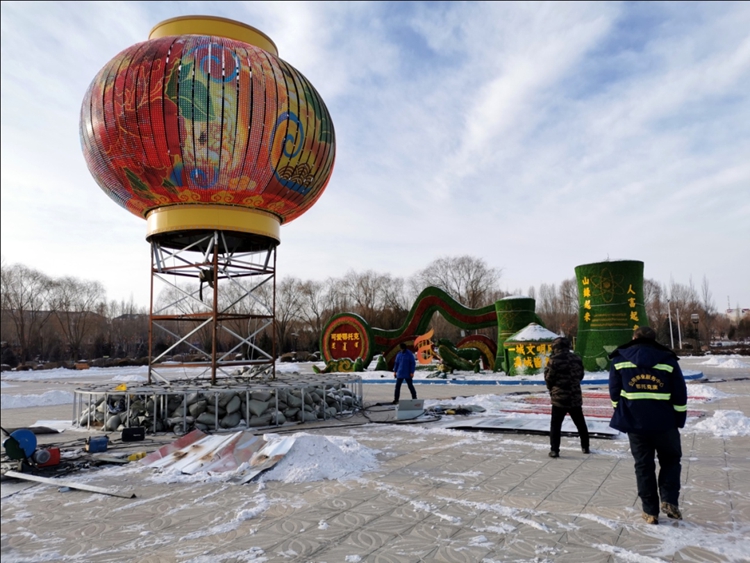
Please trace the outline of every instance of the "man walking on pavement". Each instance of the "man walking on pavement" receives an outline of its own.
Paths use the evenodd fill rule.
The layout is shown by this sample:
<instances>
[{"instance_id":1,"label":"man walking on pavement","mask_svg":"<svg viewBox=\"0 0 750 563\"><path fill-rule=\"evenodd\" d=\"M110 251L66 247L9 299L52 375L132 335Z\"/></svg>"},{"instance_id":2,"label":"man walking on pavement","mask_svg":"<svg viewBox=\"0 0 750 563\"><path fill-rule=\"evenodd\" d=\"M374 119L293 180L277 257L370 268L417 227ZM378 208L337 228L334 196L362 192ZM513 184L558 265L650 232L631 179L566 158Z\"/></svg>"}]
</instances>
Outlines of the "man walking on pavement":
<instances>
[{"instance_id":1,"label":"man walking on pavement","mask_svg":"<svg viewBox=\"0 0 750 563\"><path fill-rule=\"evenodd\" d=\"M679 429L685 426L687 407L687 389L676 354L668 348L656 342L656 333L651 327L640 327L635 330L632 341L620 346L609 355L611 362L609 381L610 398L615 409L609 426L628 434L631 452L634 458L637 487L643 510L642 518L649 524L658 524L659 502L661 498L661 511L670 518L681 520L683 515L678 507L681 467L681 443ZM654 455L658 456L660 468L657 480Z\"/></svg>"},{"instance_id":2,"label":"man walking on pavement","mask_svg":"<svg viewBox=\"0 0 750 563\"><path fill-rule=\"evenodd\" d=\"M402 342L399 346L400 350L395 359L393 376L397 379L395 389L395 394L393 404L398 404L400 395L400 391L403 381L407 383L412 399L417 399L417 394L412 381L416 366L416 360L414 354L408 350L406 344Z\"/></svg>"},{"instance_id":3,"label":"man walking on pavement","mask_svg":"<svg viewBox=\"0 0 750 563\"><path fill-rule=\"evenodd\" d=\"M589 454L589 434L582 409L582 393L580 383L584 376L584 367L581 359L570 350L571 345L569 339L565 337L557 337L551 344L552 354L544 370L544 376L552 404L550 426L550 451L548 455L553 458L559 458L561 435L561 428L566 414L570 415L579 433L582 452Z\"/></svg>"}]
</instances>

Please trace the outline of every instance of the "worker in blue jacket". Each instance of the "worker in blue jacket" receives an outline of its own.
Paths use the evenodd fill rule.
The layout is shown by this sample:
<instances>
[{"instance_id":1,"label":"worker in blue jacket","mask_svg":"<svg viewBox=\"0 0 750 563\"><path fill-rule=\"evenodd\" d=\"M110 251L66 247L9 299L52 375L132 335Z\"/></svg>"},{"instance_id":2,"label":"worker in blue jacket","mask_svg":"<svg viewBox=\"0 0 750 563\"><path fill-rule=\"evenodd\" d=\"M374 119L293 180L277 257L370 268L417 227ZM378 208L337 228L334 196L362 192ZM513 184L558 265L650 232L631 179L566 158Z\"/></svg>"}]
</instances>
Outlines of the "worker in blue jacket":
<instances>
[{"instance_id":1,"label":"worker in blue jacket","mask_svg":"<svg viewBox=\"0 0 750 563\"><path fill-rule=\"evenodd\" d=\"M393 375L396 379L395 394L393 404L398 404L401 386L405 380L407 383L412 399L417 399L417 394L412 381L416 367L416 360L414 354L408 349L406 344L402 342L399 346L400 350L395 359Z\"/></svg>"},{"instance_id":2,"label":"worker in blue jacket","mask_svg":"<svg viewBox=\"0 0 750 563\"><path fill-rule=\"evenodd\" d=\"M644 520L650 524L658 524L659 502L661 497L661 509L669 518L682 519L678 506L681 466L681 445L679 429L684 427L687 413L687 389L676 354L668 348L656 342L656 334L652 328L643 326L636 329L632 340L614 350L609 356L611 363L609 379L610 398L615 409L609 426L628 434L631 452L634 458L638 493L642 503ZM656 479L655 454L659 458L660 472Z\"/></svg>"}]
</instances>

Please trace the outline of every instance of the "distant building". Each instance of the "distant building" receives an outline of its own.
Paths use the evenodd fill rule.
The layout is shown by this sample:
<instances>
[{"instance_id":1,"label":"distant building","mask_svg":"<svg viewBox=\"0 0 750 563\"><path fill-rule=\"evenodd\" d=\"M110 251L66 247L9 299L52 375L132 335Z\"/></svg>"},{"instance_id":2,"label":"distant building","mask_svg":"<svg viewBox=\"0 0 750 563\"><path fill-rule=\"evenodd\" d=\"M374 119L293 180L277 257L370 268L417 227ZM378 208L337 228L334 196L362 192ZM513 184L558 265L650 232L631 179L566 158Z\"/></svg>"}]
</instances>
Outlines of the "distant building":
<instances>
[{"instance_id":1,"label":"distant building","mask_svg":"<svg viewBox=\"0 0 750 563\"><path fill-rule=\"evenodd\" d=\"M731 308L726 310L726 315L732 325L738 325L742 320L750 321L750 308Z\"/></svg>"}]
</instances>

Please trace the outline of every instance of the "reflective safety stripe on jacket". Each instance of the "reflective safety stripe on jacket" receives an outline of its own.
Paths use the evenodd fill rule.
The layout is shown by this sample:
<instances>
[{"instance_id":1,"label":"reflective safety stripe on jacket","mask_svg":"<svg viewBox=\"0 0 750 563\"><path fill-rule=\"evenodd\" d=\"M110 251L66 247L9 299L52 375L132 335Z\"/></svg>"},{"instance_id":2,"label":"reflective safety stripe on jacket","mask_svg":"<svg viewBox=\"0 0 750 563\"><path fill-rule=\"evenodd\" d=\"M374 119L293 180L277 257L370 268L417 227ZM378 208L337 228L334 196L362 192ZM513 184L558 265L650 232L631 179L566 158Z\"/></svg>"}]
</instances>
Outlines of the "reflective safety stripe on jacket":
<instances>
[{"instance_id":1,"label":"reflective safety stripe on jacket","mask_svg":"<svg viewBox=\"0 0 750 563\"><path fill-rule=\"evenodd\" d=\"M640 400L644 399L653 400L664 400L668 401L672 398L670 393L663 393L635 392L631 393L621 390L621 396L630 400ZM628 361L615 363L615 370L630 368L639 368L636 364ZM666 364L656 364L652 368L670 373L673 373L673 367ZM687 405L673 405L675 411L680 412L687 412ZM612 401L613 408L617 407L618 401Z\"/></svg>"},{"instance_id":2,"label":"reflective safety stripe on jacket","mask_svg":"<svg viewBox=\"0 0 750 563\"><path fill-rule=\"evenodd\" d=\"M659 393L637 392L631 393L621 390L620 395L625 398L631 400L641 400L645 399L652 400L664 400L669 401L671 398L671 393ZM673 405L674 410L678 412L687 412L687 404L684 405ZM619 401L611 401L613 408L617 407Z\"/></svg>"},{"instance_id":3,"label":"reflective safety stripe on jacket","mask_svg":"<svg viewBox=\"0 0 750 563\"><path fill-rule=\"evenodd\" d=\"M631 362L627 361L625 362L620 362L615 365L615 369L618 370L626 368L638 368L638 366ZM652 368L672 373L673 371L673 367L666 364L655 364Z\"/></svg>"}]
</instances>

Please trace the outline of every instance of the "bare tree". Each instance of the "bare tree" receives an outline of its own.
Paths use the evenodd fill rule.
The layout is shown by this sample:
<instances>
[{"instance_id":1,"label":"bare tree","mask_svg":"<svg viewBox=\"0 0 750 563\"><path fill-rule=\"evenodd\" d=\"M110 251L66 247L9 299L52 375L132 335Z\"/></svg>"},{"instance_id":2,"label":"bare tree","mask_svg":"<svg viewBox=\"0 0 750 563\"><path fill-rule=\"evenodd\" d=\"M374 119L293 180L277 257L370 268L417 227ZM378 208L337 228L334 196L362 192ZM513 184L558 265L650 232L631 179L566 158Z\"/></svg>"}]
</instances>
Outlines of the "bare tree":
<instances>
[{"instance_id":1,"label":"bare tree","mask_svg":"<svg viewBox=\"0 0 750 563\"><path fill-rule=\"evenodd\" d=\"M299 317L304 321L306 330L310 332L308 345L316 349L325 323L330 316L327 312L326 306L328 289L327 282L311 281L307 281L301 283L300 292L301 295Z\"/></svg>"},{"instance_id":2,"label":"bare tree","mask_svg":"<svg viewBox=\"0 0 750 563\"><path fill-rule=\"evenodd\" d=\"M703 322L705 329L705 333L708 339L708 345L714 336L714 326L716 318L717 309L713 300L713 296L709 286L709 282L706 276L704 275L702 280L701 289L701 303L703 311Z\"/></svg>"},{"instance_id":3,"label":"bare tree","mask_svg":"<svg viewBox=\"0 0 750 563\"><path fill-rule=\"evenodd\" d=\"M405 289L406 285L403 278L386 276L383 280L381 299L381 304L382 308L378 326L385 329L395 329L402 325L406 319L411 304L408 299Z\"/></svg>"},{"instance_id":4,"label":"bare tree","mask_svg":"<svg viewBox=\"0 0 750 563\"><path fill-rule=\"evenodd\" d=\"M14 335L19 347L21 362L30 359L32 345L43 348L42 338L43 328L50 318L51 314L49 303L51 280L43 273L20 264L15 264L7 267L3 264L0 274L2 302L2 314L10 319L14 329Z\"/></svg>"},{"instance_id":5,"label":"bare tree","mask_svg":"<svg viewBox=\"0 0 750 563\"><path fill-rule=\"evenodd\" d=\"M354 312L358 313L370 323L374 323L374 314L376 310L381 308L383 293L383 283L385 276L379 274L372 270L368 270L364 272L356 272L351 270L345 274L342 284L346 290L349 299L354 306Z\"/></svg>"},{"instance_id":6,"label":"bare tree","mask_svg":"<svg viewBox=\"0 0 750 563\"><path fill-rule=\"evenodd\" d=\"M464 256L439 258L431 263L424 269L415 274L412 283L424 289L429 286L434 286L444 290L455 299L470 308L477 308L491 303L491 297L497 290L497 286L501 276L501 270L489 267L483 259L465 255Z\"/></svg>"},{"instance_id":7,"label":"bare tree","mask_svg":"<svg viewBox=\"0 0 750 563\"><path fill-rule=\"evenodd\" d=\"M54 314L58 321L72 359L77 359L82 352L84 342L97 330L102 328L97 326L103 318L105 294L102 284L97 281L84 281L71 277L64 277L54 282L52 292L52 299Z\"/></svg>"},{"instance_id":8,"label":"bare tree","mask_svg":"<svg viewBox=\"0 0 750 563\"><path fill-rule=\"evenodd\" d=\"M704 275L701 286L701 303L703 307L704 312L712 315L716 313L717 309L713 300L713 296L709 286L709 282L706 276Z\"/></svg>"},{"instance_id":9,"label":"bare tree","mask_svg":"<svg viewBox=\"0 0 750 563\"><path fill-rule=\"evenodd\" d=\"M297 277L288 277L283 279L277 284L276 291L276 306L275 317L277 338L278 346L277 353L282 352L287 348L287 337L293 332L292 327L300 318L303 301L302 283ZM292 341L291 345L295 345Z\"/></svg>"},{"instance_id":10,"label":"bare tree","mask_svg":"<svg viewBox=\"0 0 750 563\"><path fill-rule=\"evenodd\" d=\"M136 305L131 295L129 302L124 300L118 301L113 300L108 304L107 313L109 321L109 342L111 346L111 355L118 357L132 357L145 356L147 352L148 332L148 312L145 307Z\"/></svg>"},{"instance_id":11,"label":"bare tree","mask_svg":"<svg viewBox=\"0 0 750 563\"><path fill-rule=\"evenodd\" d=\"M577 312L578 306L577 283L575 277L562 281L559 288L554 284L541 284L536 298L536 310L548 329L554 332L564 334L569 337L575 336L577 332Z\"/></svg>"}]
</instances>

